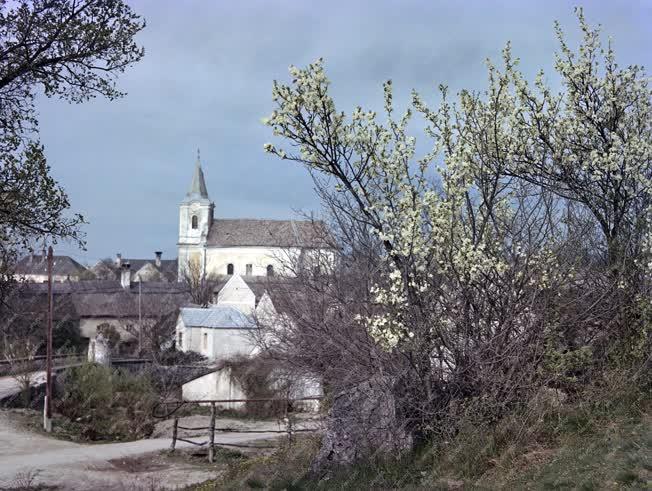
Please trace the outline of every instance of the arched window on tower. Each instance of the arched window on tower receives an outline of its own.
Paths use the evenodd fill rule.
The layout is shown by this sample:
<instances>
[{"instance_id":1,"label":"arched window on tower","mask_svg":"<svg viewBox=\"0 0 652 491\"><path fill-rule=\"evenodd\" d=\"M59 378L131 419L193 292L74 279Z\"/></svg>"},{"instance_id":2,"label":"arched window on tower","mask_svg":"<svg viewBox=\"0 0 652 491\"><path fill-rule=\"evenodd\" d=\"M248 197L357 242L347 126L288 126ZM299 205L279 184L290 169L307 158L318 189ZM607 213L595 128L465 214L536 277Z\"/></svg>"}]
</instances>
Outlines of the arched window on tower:
<instances>
[{"instance_id":1,"label":"arched window on tower","mask_svg":"<svg viewBox=\"0 0 652 491\"><path fill-rule=\"evenodd\" d=\"M266 270L267 277L268 276L273 276L274 274L274 270L273 265L269 264L271 265L267 265Z\"/></svg>"},{"instance_id":2,"label":"arched window on tower","mask_svg":"<svg viewBox=\"0 0 652 491\"><path fill-rule=\"evenodd\" d=\"M197 215L193 215L191 219L191 225L192 229L197 229L198 227L198 219Z\"/></svg>"},{"instance_id":3,"label":"arched window on tower","mask_svg":"<svg viewBox=\"0 0 652 491\"><path fill-rule=\"evenodd\" d=\"M234 265L231 263L230 262L227 266L227 275L233 275L234 273Z\"/></svg>"}]
</instances>

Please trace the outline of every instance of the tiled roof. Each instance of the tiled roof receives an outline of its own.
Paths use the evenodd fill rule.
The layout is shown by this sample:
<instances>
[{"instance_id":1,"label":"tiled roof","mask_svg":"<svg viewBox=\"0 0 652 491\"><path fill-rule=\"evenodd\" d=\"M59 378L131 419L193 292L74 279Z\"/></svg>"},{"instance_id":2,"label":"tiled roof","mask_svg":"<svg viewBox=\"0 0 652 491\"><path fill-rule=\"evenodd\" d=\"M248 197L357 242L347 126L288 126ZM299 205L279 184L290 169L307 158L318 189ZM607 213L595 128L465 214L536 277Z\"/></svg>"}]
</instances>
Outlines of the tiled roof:
<instances>
[{"instance_id":1,"label":"tiled roof","mask_svg":"<svg viewBox=\"0 0 652 491\"><path fill-rule=\"evenodd\" d=\"M15 266L15 273L19 275L47 275L47 259L42 255L37 255L31 254L21 259ZM52 273L57 276L78 276L87 270L84 266L68 256L60 255L54 255Z\"/></svg>"},{"instance_id":2,"label":"tiled roof","mask_svg":"<svg viewBox=\"0 0 652 491\"><path fill-rule=\"evenodd\" d=\"M330 247L328 243L328 233L324 223L320 221L300 220L272 220L250 219L215 219L212 224L207 239L207 245L218 247L251 246L321 248Z\"/></svg>"},{"instance_id":3,"label":"tiled roof","mask_svg":"<svg viewBox=\"0 0 652 491\"><path fill-rule=\"evenodd\" d=\"M265 292L270 292L283 286L291 283L295 280L291 277L273 276L247 275L240 275L240 276L255 295L257 300L259 300ZM214 275L213 277L215 284L213 291L216 295L220 291L233 276L221 274L222 275Z\"/></svg>"},{"instance_id":4,"label":"tiled roof","mask_svg":"<svg viewBox=\"0 0 652 491\"><path fill-rule=\"evenodd\" d=\"M95 280L89 281L54 283L53 288L55 309L59 304L71 303L75 318L96 318L101 317L124 318L138 318L138 299L140 295L141 311L143 317L156 317L187 304L190 300L190 296L185 285L180 283L160 282L152 282L132 283L130 291L124 290L118 281L105 281ZM47 283L28 283L21 286L17 293L25 303L37 300L47 306Z\"/></svg>"},{"instance_id":5,"label":"tiled roof","mask_svg":"<svg viewBox=\"0 0 652 491\"><path fill-rule=\"evenodd\" d=\"M231 306L218 305L210 308L182 308L180 311L183 322L186 327L199 327L219 329L251 329L256 327L254 321L239 310Z\"/></svg>"},{"instance_id":6,"label":"tiled roof","mask_svg":"<svg viewBox=\"0 0 652 491\"><path fill-rule=\"evenodd\" d=\"M140 269L147 264L150 264L153 268L157 270L169 281L177 281L178 264L177 259L164 259L160 260L161 266L157 268L155 259L122 259L122 263L129 263L132 279ZM121 274L120 269L114 260L109 259L100 261L91 269L99 276L105 276L105 271L111 271L113 279L119 279Z\"/></svg>"}]
</instances>

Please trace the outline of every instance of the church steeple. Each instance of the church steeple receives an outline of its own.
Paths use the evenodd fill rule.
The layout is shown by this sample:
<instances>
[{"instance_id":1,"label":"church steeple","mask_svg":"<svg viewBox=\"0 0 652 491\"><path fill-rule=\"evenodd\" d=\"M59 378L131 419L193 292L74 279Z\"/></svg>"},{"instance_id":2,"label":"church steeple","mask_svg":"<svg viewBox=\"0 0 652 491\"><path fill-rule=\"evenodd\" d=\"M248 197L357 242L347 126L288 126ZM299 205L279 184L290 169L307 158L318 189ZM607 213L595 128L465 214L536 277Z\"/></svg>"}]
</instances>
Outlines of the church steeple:
<instances>
[{"instance_id":1,"label":"church steeple","mask_svg":"<svg viewBox=\"0 0 652 491\"><path fill-rule=\"evenodd\" d=\"M194 200L209 199L205 182L203 171L201 167L200 156L200 152L198 148L197 153L197 159L195 168L190 188L185 197L189 200Z\"/></svg>"}]
</instances>

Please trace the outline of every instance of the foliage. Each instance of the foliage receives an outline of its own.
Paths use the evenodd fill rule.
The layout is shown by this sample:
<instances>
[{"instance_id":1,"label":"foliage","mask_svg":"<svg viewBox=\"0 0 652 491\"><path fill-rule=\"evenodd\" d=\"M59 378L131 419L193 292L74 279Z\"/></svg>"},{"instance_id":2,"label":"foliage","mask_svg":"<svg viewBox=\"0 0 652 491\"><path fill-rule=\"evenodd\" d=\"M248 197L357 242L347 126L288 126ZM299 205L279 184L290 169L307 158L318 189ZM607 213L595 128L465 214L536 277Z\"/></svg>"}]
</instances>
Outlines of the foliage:
<instances>
[{"instance_id":1,"label":"foliage","mask_svg":"<svg viewBox=\"0 0 652 491\"><path fill-rule=\"evenodd\" d=\"M472 412L468 413L459 433L451 439L404 456L399 460L383 459L361 462L324 477L310 473L311 456L317 452L319 442L311 439L300 440L296 447L283 447L269 455L250 457L229 462L227 471L215 481L191 488L196 490L253 488L280 489L351 489L442 489L621 489L624 485L637 489L649 485L651 467L649 457L652 447L651 404L649 388L637 378L632 385L632 374L613 372L585 391L583 399L559 404L543 399L536 405L515 410L493 425L477 420Z\"/></svg>"},{"instance_id":2,"label":"foliage","mask_svg":"<svg viewBox=\"0 0 652 491\"><path fill-rule=\"evenodd\" d=\"M216 480L190 487L193 491L207 491L217 489L223 490L256 489L286 490L305 489L297 483L305 473L311 458L317 450L319 441L312 437L299 437L290 447L285 443L271 453L260 455L241 455L237 458L225 459L228 467Z\"/></svg>"},{"instance_id":3,"label":"foliage","mask_svg":"<svg viewBox=\"0 0 652 491\"><path fill-rule=\"evenodd\" d=\"M113 369L103 366L89 363L67 370L61 379L63 389L61 397L56 402L56 410L71 421L81 425L81 434L83 438L91 440L110 439L134 439L148 436L153 430L152 409L157 399L157 395L152 385L147 377Z\"/></svg>"},{"instance_id":4,"label":"foliage","mask_svg":"<svg viewBox=\"0 0 652 491\"><path fill-rule=\"evenodd\" d=\"M194 351L179 351L173 347L159 353L159 364L168 366L184 365L199 365L207 361L206 356Z\"/></svg>"},{"instance_id":5,"label":"foliage","mask_svg":"<svg viewBox=\"0 0 652 491\"><path fill-rule=\"evenodd\" d=\"M105 322L98 325L96 329L97 334L102 334L108 344L109 348L113 351L119 344L121 340L120 334L115 326L107 322Z\"/></svg>"},{"instance_id":6,"label":"foliage","mask_svg":"<svg viewBox=\"0 0 652 491\"><path fill-rule=\"evenodd\" d=\"M83 236L78 228L85 221L80 214L69 216L70 203L64 190L51 176L42 145L38 142L37 119L34 101L39 88L49 97L56 96L71 102L81 102L101 95L112 99L123 95L115 87L116 76L141 59L144 53L133 38L144 26L144 22L121 0L44 0L9 2L2 0L0 4L0 190L0 248L3 285L12 278L11 266L20 252L31 249L37 240L55 241L65 239L83 245Z\"/></svg>"},{"instance_id":7,"label":"foliage","mask_svg":"<svg viewBox=\"0 0 652 491\"><path fill-rule=\"evenodd\" d=\"M82 337L78 321L66 320L56 323L53 327L53 348L56 353L60 353L64 351L68 351L76 353L85 352L88 345L88 341L86 338Z\"/></svg>"},{"instance_id":8,"label":"foliage","mask_svg":"<svg viewBox=\"0 0 652 491\"><path fill-rule=\"evenodd\" d=\"M223 362L222 367L229 370L232 378L241 386L247 399L278 399L287 398L291 380L282 377L272 362L264 358L241 356L237 356ZM246 411L247 415L258 418L277 417L284 414L287 408L287 403L279 401L269 401L267 402L251 402L246 404Z\"/></svg>"}]
</instances>

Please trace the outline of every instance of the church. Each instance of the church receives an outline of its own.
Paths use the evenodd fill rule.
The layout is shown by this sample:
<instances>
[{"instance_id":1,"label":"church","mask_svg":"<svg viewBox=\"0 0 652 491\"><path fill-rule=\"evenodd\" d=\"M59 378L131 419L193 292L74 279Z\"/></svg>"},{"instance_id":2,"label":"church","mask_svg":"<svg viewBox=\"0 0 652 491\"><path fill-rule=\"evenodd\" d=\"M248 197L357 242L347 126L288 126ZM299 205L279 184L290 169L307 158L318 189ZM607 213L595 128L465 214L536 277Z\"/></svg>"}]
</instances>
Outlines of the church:
<instances>
[{"instance_id":1,"label":"church","mask_svg":"<svg viewBox=\"0 0 652 491\"><path fill-rule=\"evenodd\" d=\"M175 329L175 346L182 351L195 351L215 362L239 356L253 356L259 351L252 335L258 327L255 319L273 318L279 311L274 302L274 286L283 279L291 281L294 274L299 269L321 267L322 263L332 264L335 252L330 242L330 237L323 222L308 220L227 219L214 217L215 206L209 197L198 153L190 188L179 207L178 278L182 282L188 270L218 280L213 301L206 309L189 306L180 308ZM238 381L232 377L229 368L220 368L183 384L182 393L185 400L207 400L244 399L248 396ZM321 383L313 377L303 374L294 374L290 390L293 397L321 395ZM228 403L225 407L233 409L244 403Z\"/></svg>"},{"instance_id":2,"label":"church","mask_svg":"<svg viewBox=\"0 0 652 491\"><path fill-rule=\"evenodd\" d=\"M308 259L331 249L326 228L322 221L298 220L235 219L214 218L215 205L209 197L198 152L197 159L190 187L179 208L178 261L178 279L182 279L186 270L193 264L206 276L239 275L244 277L257 276L289 275L293 272L287 267L290 263L294 265L305 263Z\"/></svg>"}]
</instances>

